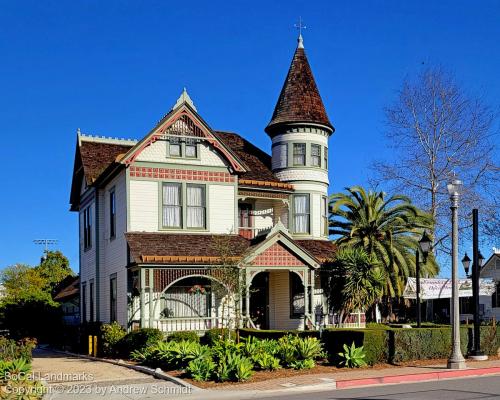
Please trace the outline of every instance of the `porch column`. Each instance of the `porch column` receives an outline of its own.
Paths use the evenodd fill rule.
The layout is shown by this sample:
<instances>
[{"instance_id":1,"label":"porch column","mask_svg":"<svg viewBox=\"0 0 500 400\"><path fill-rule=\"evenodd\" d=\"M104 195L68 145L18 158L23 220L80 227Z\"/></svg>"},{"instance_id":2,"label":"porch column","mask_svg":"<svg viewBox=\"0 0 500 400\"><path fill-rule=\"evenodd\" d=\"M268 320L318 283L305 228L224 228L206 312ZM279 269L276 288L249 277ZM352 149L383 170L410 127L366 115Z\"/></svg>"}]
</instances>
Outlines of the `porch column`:
<instances>
[{"instance_id":1,"label":"porch column","mask_svg":"<svg viewBox=\"0 0 500 400\"><path fill-rule=\"evenodd\" d=\"M316 324L316 313L314 307L314 299L315 279L315 272L312 270L309 271L310 275L310 277L309 284L310 282L309 289L310 298L309 307L309 311L313 322L315 326Z\"/></svg>"},{"instance_id":2,"label":"porch column","mask_svg":"<svg viewBox=\"0 0 500 400\"><path fill-rule=\"evenodd\" d=\"M150 328L154 327L154 312L153 293L154 285L153 278L154 280L153 272L153 268L149 268L148 270L149 278L149 321L148 325Z\"/></svg>"},{"instance_id":3,"label":"porch column","mask_svg":"<svg viewBox=\"0 0 500 400\"><path fill-rule=\"evenodd\" d=\"M307 327L307 323L308 319L307 317L309 313L309 289L308 274L308 270L306 269L304 270L303 271L303 275L304 295L304 329L308 328Z\"/></svg>"},{"instance_id":4,"label":"porch column","mask_svg":"<svg viewBox=\"0 0 500 400\"><path fill-rule=\"evenodd\" d=\"M146 327L145 320L145 269L141 268L140 271L140 327L142 328Z\"/></svg>"},{"instance_id":5,"label":"porch column","mask_svg":"<svg viewBox=\"0 0 500 400\"><path fill-rule=\"evenodd\" d=\"M250 321L250 283L251 285L250 279L250 275L247 271L246 273L245 286L246 291L245 294L245 310L246 322L246 326L249 327L251 326Z\"/></svg>"}]
</instances>

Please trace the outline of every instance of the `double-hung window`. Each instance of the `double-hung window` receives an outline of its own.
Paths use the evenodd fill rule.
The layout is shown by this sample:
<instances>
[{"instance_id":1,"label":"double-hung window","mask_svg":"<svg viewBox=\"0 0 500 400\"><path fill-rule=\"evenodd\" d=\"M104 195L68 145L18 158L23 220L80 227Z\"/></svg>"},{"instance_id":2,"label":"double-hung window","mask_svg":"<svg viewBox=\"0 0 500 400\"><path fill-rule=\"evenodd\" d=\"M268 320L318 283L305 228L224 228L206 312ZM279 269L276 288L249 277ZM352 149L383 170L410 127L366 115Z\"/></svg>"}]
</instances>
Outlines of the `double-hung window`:
<instances>
[{"instance_id":1,"label":"double-hung window","mask_svg":"<svg viewBox=\"0 0 500 400\"><path fill-rule=\"evenodd\" d=\"M328 169L328 149L329 148L325 147L323 149L323 156L324 160L323 164L323 168Z\"/></svg>"},{"instance_id":2,"label":"double-hung window","mask_svg":"<svg viewBox=\"0 0 500 400\"><path fill-rule=\"evenodd\" d=\"M110 322L116 321L117 317L117 279L116 274L112 274L110 278Z\"/></svg>"},{"instance_id":3,"label":"double-hung window","mask_svg":"<svg viewBox=\"0 0 500 400\"><path fill-rule=\"evenodd\" d=\"M111 239L115 238L116 234L116 202L115 191L113 190L109 192L109 213L110 235L110 239Z\"/></svg>"},{"instance_id":4,"label":"double-hung window","mask_svg":"<svg viewBox=\"0 0 500 400\"><path fill-rule=\"evenodd\" d=\"M278 144L272 147L272 154L273 152L272 158L274 163L276 163L276 167L279 168L286 168L288 164L288 144L286 143L281 143L283 144Z\"/></svg>"},{"instance_id":5,"label":"double-hung window","mask_svg":"<svg viewBox=\"0 0 500 400\"><path fill-rule=\"evenodd\" d=\"M186 158L197 158L197 145L196 140L191 138L187 138L185 142L185 154Z\"/></svg>"},{"instance_id":6,"label":"double-hung window","mask_svg":"<svg viewBox=\"0 0 500 400\"><path fill-rule=\"evenodd\" d=\"M322 218L323 234L328 237L328 201L326 196L323 196L321 200L321 212Z\"/></svg>"},{"instance_id":7,"label":"double-hung window","mask_svg":"<svg viewBox=\"0 0 500 400\"><path fill-rule=\"evenodd\" d=\"M187 222L187 228L205 228L206 224L206 220L205 187L204 185L187 184L186 189L186 200Z\"/></svg>"},{"instance_id":8,"label":"double-hung window","mask_svg":"<svg viewBox=\"0 0 500 400\"><path fill-rule=\"evenodd\" d=\"M169 156L172 157L180 157L182 156L181 147L181 143L179 139L180 138L172 137L169 140Z\"/></svg>"},{"instance_id":9,"label":"double-hung window","mask_svg":"<svg viewBox=\"0 0 500 400\"><path fill-rule=\"evenodd\" d=\"M89 206L83 210L83 234L84 250L91 248L92 244L92 219L91 206Z\"/></svg>"},{"instance_id":10,"label":"double-hung window","mask_svg":"<svg viewBox=\"0 0 500 400\"><path fill-rule=\"evenodd\" d=\"M311 144L311 165L315 167L320 167L321 165L321 146L317 144Z\"/></svg>"},{"instance_id":11,"label":"double-hung window","mask_svg":"<svg viewBox=\"0 0 500 400\"><path fill-rule=\"evenodd\" d=\"M92 279L89 284L89 294L90 302L89 306L90 310L90 316L89 318L90 322L94 322L94 280Z\"/></svg>"},{"instance_id":12,"label":"double-hung window","mask_svg":"<svg viewBox=\"0 0 500 400\"><path fill-rule=\"evenodd\" d=\"M304 143L294 143L293 146L293 164L296 165L305 165L306 157L306 144Z\"/></svg>"},{"instance_id":13,"label":"double-hung window","mask_svg":"<svg viewBox=\"0 0 500 400\"><path fill-rule=\"evenodd\" d=\"M310 201L309 194L298 194L293 196L293 213L294 233L310 233Z\"/></svg>"},{"instance_id":14,"label":"double-hung window","mask_svg":"<svg viewBox=\"0 0 500 400\"><path fill-rule=\"evenodd\" d=\"M162 188L163 204L162 226L165 228L182 228L182 200L181 189L182 187L180 183L164 183Z\"/></svg>"}]
</instances>

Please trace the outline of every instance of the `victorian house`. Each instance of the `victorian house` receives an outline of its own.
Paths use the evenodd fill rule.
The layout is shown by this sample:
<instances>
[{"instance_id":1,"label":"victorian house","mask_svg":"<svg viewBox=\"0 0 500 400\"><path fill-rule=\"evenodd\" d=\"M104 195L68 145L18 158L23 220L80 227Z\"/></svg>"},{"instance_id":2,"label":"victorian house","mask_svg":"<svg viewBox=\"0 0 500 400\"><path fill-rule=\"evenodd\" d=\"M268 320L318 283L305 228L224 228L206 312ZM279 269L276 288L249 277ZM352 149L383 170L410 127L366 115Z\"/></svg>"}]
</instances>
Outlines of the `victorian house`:
<instances>
[{"instance_id":1,"label":"victorian house","mask_svg":"<svg viewBox=\"0 0 500 400\"><path fill-rule=\"evenodd\" d=\"M327 115L310 67L300 35L290 68L270 121L265 130L271 141L271 156L237 133L215 130L202 118L185 89L170 111L139 141L90 136L78 132L71 195L71 210L79 214L81 321L116 321L129 329L140 327L155 327L167 332L178 330L204 330L236 322L233 318L224 318L225 309L232 317L238 310L243 326L274 329L306 329L329 322L327 305L321 289L320 270L334 249L328 238L327 217L328 161L328 142L334 129ZM237 310L227 305L227 296L213 288L218 281L217 268L225 257L236 263L244 290ZM230 252L230 258L221 253L221 242Z\"/></svg>"}]
</instances>

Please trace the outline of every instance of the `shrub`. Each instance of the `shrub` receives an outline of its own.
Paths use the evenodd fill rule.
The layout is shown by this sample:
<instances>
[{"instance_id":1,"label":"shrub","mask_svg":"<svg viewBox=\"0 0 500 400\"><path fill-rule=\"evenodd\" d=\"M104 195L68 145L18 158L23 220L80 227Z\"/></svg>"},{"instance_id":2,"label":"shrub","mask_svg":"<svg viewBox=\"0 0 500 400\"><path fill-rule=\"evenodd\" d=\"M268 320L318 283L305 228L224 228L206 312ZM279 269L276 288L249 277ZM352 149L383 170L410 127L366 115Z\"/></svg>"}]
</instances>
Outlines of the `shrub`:
<instances>
[{"instance_id":1,"label":"shrub","mask_svg":"<svg viewBox=\"0 0 500 400\"><path fill-rule=\"evenodd\" d=\"M203 342L208 345L211 346L215 343L223 339L229 339L234 336L234 332L230 331L229 329L223 328L214 328L205 332L205 334L203 338Z\"/></svg>"},{"instance_id":2,"label":"shrub","mask_svg":"<svg viewBox=\"0 0 500 400\"><path fill-rule=\"evenodd\" d=\"M292 335L302 337L312 337L319 338L320 334L319 331L314 331L284 330L262 330L246 328L243 328L239 330L241 338L246 338L250 336L260 339L278 339L284 336Z\"/></svg>"},{"instance_id":3,"label":"shrub","mask_svg":"<svg viewBox=\"0 0 500 400\"><path fill-rule=\"evenodd\" d=\"M187 370L191 377L196 381L205 381L209 380L215 367L215 364L211 358L197 358L191 361L190 361L188 365Z\"/></svg>"},{"instance_id":4,"label":"shrub","mask_svg":"<svg viewBox=\"0 0 500 400\"><path fill-rule=\"evenodd\" d=\"M30 362L32 358L32 352L36 346L37 340L33 338L25 338L17 341L0 336L0 360L12 360L22 358Z\"/></svg>"},{"instance_id":5,"label":"shrub","mask_svg":"<svg viewBox=\"0 0 500 400\"><path fill-rule=\"evenodd\" d=\"M264 352L259 352L257 353L251 357L253 362L262 370L276 370L280 368L281 368L279 359L268 353Z\"/></svg>"},{"instance_id":6,"label":"shrub","mask_svg":"<svg viewBox=\"0 0 500 400\"><path fill-rule=\"evenodd\" d=\"M117 345L120 341L126 334L126 330L120 325L116 321L110 324L104 324L100 327L101 333L101 345L102 351L105 356L117 356L119 353Z\"/></svg>"},{"instance_id":7,"label":"shrub","mask_svg":"<svg viewBox=\"0 0 500 400\"><path fill-rule=\"evenodd\" d=\"M366 365L365 359L364 346L356 347L353 341L350 347L345 344L343 346L344 352L337 354L343 359L340 363L341 366L345 366L349 368L358 368L362 366Z\"/></svg>"},{"instance_id":8,"label":"shrub","mask_svg":"<svg viewBox=\"0 0 500 400\"><path fill-rule=\"evenodd\" d=\"M304 360L310 359L313 360L318 358L322 356L323 352L322 350L322 346L321 342L317 339L312 337L307 337L305 338L300 338L297 342L297 347L296 349L298 358Z\"/></svg>"},{"instance_id":9,"label":"shrub","mask_svg":"<svg viewBox=\"0 0 500 400\"><path fill-rule=\"evenodd\" d=\"M357 347L363 346L366 355L365 360L367 364L372 365L382 362L387 362L389 358L389 335L390 329L341 329L328 329L323 332L322 342L331 362L337 364L341 361L338 355L343 349L343 345L354 342Z\"/></svg>"},{"instance_id":10,"label":"shrub","mask_svg":"<svg viewBox=\"0 0 500 400\"><path fill-rule=\"evenodd\" d=\"M297 360L297 346L299 339L297 336L288 335L281 337L278 341L278 345L277 356L282 362L285 366L290 367L293 362Z\"/></svg>"},{"instance_id":11,"label":"shrub","mask_svg":"<svg viewBox=\"0 0 500 400\"><path fill-rule=\"evenodd\" d=\"M142 329L135 330L128 333L118 342L117 346L121 355L128 358L132 352L137 350L141 352L145 350L146 348L156 344L163 339L163 334L160 330L153 328L140 328Z\"/></svg>"},{"instance_id":12,"label":"shrub","mask_svg":"<svg viewBox=\"0 0 500 400\"><path fill-rule=\"evenodd\" d=\"M200 342L200 336L194 331L181 331L177 332L173 332L173 333L168 335L167 340L170 341L176 341L178 342L183 341Z\"/></svg>"},{"instance_id":13,"label":"shrub","mask_svg":"<svg viewBox=\"0 0 500 400\"><path fill-rule=\"evenodd\" d=\"M237 381L243 381L247 380L252 376L253 372L253 363L249 358L237 355L233 359L233 366L234 376Z\"/></svg>"},{"instance_id":14,"label":"shrub","mask_svg":"<svg viewBox=\"0 0 500 400\"><path fill-rule=\"evenodd\" d=\"M299 360L292 362L290 366L295 369L297 370L306 369L310 369L314 368L315 364L315 361L312 359L301 359L303 360Z\"/></svg>"}]
</instances>

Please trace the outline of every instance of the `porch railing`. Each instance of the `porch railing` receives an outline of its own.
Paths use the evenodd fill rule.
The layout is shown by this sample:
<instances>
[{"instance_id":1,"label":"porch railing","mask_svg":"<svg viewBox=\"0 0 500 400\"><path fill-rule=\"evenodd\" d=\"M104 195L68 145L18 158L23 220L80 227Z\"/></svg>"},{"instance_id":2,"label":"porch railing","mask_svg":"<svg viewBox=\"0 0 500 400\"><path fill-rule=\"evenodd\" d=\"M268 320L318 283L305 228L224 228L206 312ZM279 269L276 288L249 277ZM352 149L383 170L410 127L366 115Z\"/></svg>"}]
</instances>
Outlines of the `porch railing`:
<instances>
[{"instance_id":1,"label":"porch railing","mask_svg":"<svg viewBox=\"0 0 500 400\"><path fill-rule=\"evenodd\" d=\"M325 315L323 324L327 326L332 326L346 328L366 328L366 317L365 313L361 312L355 312L357 313L352 313L348 316L344 316L343 321L340 321L340 317L337 313L333 314Z\"/></svg>"},{"instance_id":2,"label":"porch railing","mask_svg":"<svg viewBox=\"0 0 500 400\"><path fill-rule=\"evenodd\" d=\"M223 321L222 317L195 317L191 318L169 318L154 320L154 327L167 334L172 332L183 331L200 331L200 332L215 328L223 328L223 323L227 326L227 320Z\"/></svg>"},{"instance_id":3,"label":"porch railing","mask_svg":"<svg viewBox=\"0 0 500 400\"><path fill-rule=\"evenodd\" d=\"M247 239L252 239L261 235L264 235L268 233L273 228L271 227L262 228L250 227L239 227L238 229L239 235Z\"/></svg>"}]
</instances>

